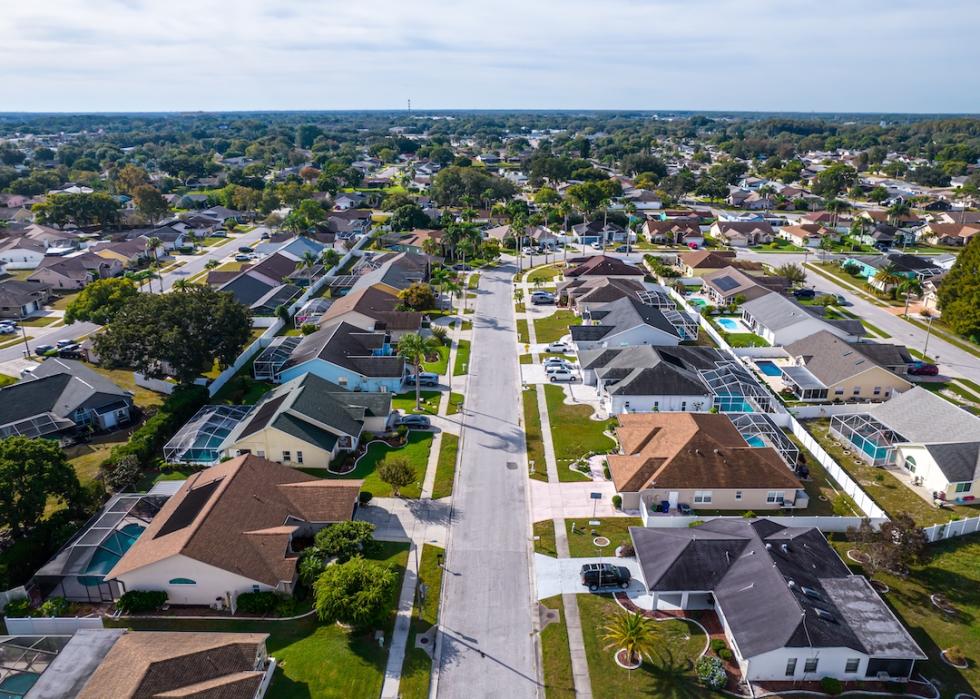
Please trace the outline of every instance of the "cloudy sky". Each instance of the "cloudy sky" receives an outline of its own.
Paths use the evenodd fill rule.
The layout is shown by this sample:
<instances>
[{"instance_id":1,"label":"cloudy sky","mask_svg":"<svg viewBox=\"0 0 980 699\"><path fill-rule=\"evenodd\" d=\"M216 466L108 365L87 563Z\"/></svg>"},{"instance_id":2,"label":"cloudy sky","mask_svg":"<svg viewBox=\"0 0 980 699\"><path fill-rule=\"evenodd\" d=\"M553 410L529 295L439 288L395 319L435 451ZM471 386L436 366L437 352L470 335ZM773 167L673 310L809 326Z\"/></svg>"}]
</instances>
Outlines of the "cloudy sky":
<instances>
[{"instance_id":1,"label":"cloudy sky","mask_svg":"<svg viewBox=\"0 0 980 699\"><path fill-rule=\"evenodd\" d=\"M86 111L403 108L410 97L415 108L584 108L848 111L980 112L980 60L977 53L980 2L973 0L448 0L6 0L0 16L0 111Z\"/></svg>"}]
</instances>

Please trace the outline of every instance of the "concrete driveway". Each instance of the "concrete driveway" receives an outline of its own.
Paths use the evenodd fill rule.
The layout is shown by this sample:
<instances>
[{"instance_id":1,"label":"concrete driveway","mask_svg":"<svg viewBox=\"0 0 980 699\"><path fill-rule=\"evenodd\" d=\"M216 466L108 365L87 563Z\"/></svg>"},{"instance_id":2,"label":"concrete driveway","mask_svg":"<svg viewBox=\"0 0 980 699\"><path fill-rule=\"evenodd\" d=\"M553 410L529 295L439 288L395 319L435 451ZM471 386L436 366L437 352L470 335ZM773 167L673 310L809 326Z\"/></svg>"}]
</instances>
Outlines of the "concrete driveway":
<instances>
[{"instance_id":1,"label":"concrete driveway","mask_svg":"<svg viewBox=\"0 0 980 699\"><path fill-rule=\"evenodd\" d=\"M521 374L522 382L527 385L542 384L546 384L551 383L550 379L546 373L544 366L539 364L525 364L521 366ZM581 382L581 377L577 368L572 371L576 378L576 382ZM568 382L555 382L563 385Z\"/></svg>"},{"instance_id":2,"label":"concrete driveway","mask_svg":"<svg viewBox=\"0 0 980 699\"><path fill-rule=\"evenodd\" d=\"M556 558L541 554L534 554L537 598L541 600L560 594L590 594L588 588L582 585L580 579L581 566L588 563L609 563L629 569L633 579L628 590L631 597L643 595L645 591L640 579L640 568L636 558L615 558L615 542L604 549L610 554L604 557Z\"/></svg>"},{"instance_id":3,"label":"concrete driveway","mask_svg":"<svg viewBox=\"0 0 980 699\"><path fill-rule=\"evenodd\" d=\"M588 481L553 483L530 479L531 515L532 521L548 520L557 518L587 520L594 516L605 518L627 515L612 506L612 498L616 493L614 484L610 481ZM602 497L598 500L593 500L590 495L595 492L601 493ZM567 468L567 464L562 464L559 468Z\"/></svg>"}]
</instances>

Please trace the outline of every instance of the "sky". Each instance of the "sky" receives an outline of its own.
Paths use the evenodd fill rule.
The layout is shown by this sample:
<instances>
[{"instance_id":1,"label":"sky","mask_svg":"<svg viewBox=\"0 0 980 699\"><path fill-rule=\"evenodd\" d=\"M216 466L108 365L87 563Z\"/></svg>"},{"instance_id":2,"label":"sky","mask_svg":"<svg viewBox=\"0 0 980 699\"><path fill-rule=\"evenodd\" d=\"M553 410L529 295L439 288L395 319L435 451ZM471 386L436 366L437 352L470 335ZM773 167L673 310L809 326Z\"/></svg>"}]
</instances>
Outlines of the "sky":
<instances>
[{"instance_id":1,"label":"sky","mask_svg":"<svg viewBox=\"0 0 980 699\"><path fill-rule=\"evenodd\" d=\"M0 17L0 111L141 111L343 109L403 109L410 98L414 109L616 109L980 113L980 63L976 48L980 9L978 0L440 0L5 0Z\"/></svg>"}]
</instances>

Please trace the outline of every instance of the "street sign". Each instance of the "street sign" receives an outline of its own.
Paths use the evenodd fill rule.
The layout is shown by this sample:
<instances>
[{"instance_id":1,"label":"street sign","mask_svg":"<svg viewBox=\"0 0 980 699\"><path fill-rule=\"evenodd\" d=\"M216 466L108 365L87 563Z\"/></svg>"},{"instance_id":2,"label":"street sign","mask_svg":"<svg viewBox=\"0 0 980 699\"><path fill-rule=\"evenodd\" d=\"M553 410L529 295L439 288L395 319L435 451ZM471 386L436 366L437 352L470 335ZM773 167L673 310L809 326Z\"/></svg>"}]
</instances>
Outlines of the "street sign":
<instances>
[{"instance_id":1,"label":"street sign","mask_svg":"<svg viewBox=\"0 0 980 699\"><path fill-rule=\"evenodd\" d=\"M597 500L602 498L602 493L598 492L591 492L590 494L590 498L593 499Z\"/></svg>"}]
</instances>

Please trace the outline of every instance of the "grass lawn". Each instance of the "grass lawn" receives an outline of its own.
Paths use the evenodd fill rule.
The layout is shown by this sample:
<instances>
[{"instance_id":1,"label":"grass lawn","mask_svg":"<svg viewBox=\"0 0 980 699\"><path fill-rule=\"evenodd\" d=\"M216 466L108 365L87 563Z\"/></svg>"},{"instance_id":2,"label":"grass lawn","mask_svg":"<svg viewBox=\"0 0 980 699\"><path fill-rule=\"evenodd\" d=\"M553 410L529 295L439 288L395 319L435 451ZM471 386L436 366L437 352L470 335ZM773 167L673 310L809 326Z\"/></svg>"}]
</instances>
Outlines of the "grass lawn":
<instances>
[{"instance_id":1,"label":"grass lawn","mask_svg":"<svg viewBox=\"0 0 980 699\"><path fill-rule=\"evenodd\" d=\"M565 403L565 392L562 387L551 385L544 386L555 451L555 456L559 463L559 472L568 471L561 462L575 460L592 453L607 453L615 447L615 442L603 433L608 427L616 422L615 418L604 421L597 421L590 418L594 411L587 405L573 405Z\"/></svg>"},{"instance_id":2,"label":"grass lawn","mask_svg":"<svg viewBox=\"0 0 980 699\"><path fill-rule=\"evenodd\" d=\"M441 443L432 494L434 500L452 495L459 444L459 436L444 431L441 438Z\"/></svg>"},{"instance_id":3,"label":"grass lawn","mask_svg":"<svg viewBox=\"0 0 980 699\"><path fill-rule=\"evenodd\" d=\"M544 452L536 388L532 386L522 392L522 397L527 456L530 465L534 470L530 477L540 480L547 481L547 470Z\"/></svg>"},{"instance_id":4,"label":"grass lawn","mask_svg":"<svg viewBox=\"0 0 980 699\"><path fill-rule=\"evenodd\" d=\"M616 699L629 696L669 697L673 699L693 699L708 696L713 694L697 684L693 667L706 642L704 632L689 622L678 620L654 622L656 637L654 652L651 658L645 658L641 667L631 672L618 666L614 658L614 650L606 650L603 638L605 625L622 610L610 595L576 594L580 614L584 644L590 672L593 696L597 699Z\"/></svg>"},{"instance_id":5,"label":"grass lawn","mask_svg":"<svg viewBox=\"0 0 980 699\"><path fill-rule=\"evenodd\" d=\"M0 349L8 348L20 343L22 343L26 340L23 335L17 335L14 339L10 339L0 342ZM32 335L27 335L26 338L29 341L33 339ZM32 353L34 348L31 348Z\"/></svg>"},{"instance_id":6,"label":"grass lawn","mask_svg":"<svg viewBox=\"0 0 980 699\"><path fill-rule=\"evenodd\" d=\"M69 462L75 470L80 482L84 485L94 480L98 472L100 464L107 458L112 448L118 444L126 443L124 440L119 442L108 442L97 444L82 444L73 446L64 450Z\"/></svg>"},{"instance_id":7,"label":"grass lawn","mask_svg":"<svg viewBox=\"0 0 980 699\"><path fill-rule=\"evenodd\" d=\"M420 410L416 410L415 390L414 388L410 391L392 396L392 409L401 411L406 414L411 413L433 415L437 415L441 395L441 391L430 391L424 390L420 393L422 401Z\"/></svg>"},{"instance_id":8,"label":"grass lawn","mask_svg":"<svg viewBox=\"0 0 980 699\"><path fill-rule=\"evenodd\" d=\"M536 339L538 343L548 343L556 341L568 333L568 327L571 325L577 325L581 324L581 318L575 315L574 312L566 310L560 310L550 316L540 319L534 321Z\"/></svg>"},{"instance_id":9,"label":"grass lawn","mask_svg":"<svg viewBox=\"0 0 980 699\"><path fill-rule=\"evenodd\" d=\"M766 347L770 344L761 337L752 333L722 333L723 337L730 346L734 348L747 347Z\"/></svg>"},{"instance_id":10,"label":"grass lawn","mask_svg":"<svg viewBox=\"0 0 980 699\"><path fill-rule=\"evenodd\" d=\"M49 305L52 309L59 310L66 310L67 306L77 297L80 292L75 292L54 297L54 300Z\"/></svg>"},{"instance_id":11,"label":"grass lawn","mask_svg":"<svg viewBox=\"0 0 980 699\"><path fill-rule=\"evenodd\" d=\"M360 458L354 471L341 475L329 473L323 470L311 471L316 475L332 478L364 479L362 490L370 492L376 497L389 497L393 495L392 487L381 481L377 473L377 466L389 453L407 459L410 465L415 471L418 481L400 490L401 497L419 498L421 489L420 483L424 476L432 444L433 436L432 432L414 431L409 432L408 441L404 446L394 449L383 443L374 443L369 446L365 454Z\"/></svg>"},{"instance_id":12,"label":"grass lawn","mask_svg":"<svg viewBox=\"0 0 980 699\"><path fill-rule=\"evenodd\" d=\"M240 271L242 267L250 264L246 262L229 261L215 268L213 271L221 272L225 272L230 271L235 272Z\"/></svg>"},{"instance_id":13,"label":"grass lawn","mask_svg":"<svg viewBox=\"0 0 980 699\"><path fill-rule=\"evenodd\" d=\"M541 631L540 638L546 699L574 699L575 695L567 630L564 615L562 597L558 595L543 600L539 603L558 612L560 620L549 624Z\"/></svg>"},{"instance_id":14,"label":"grass lawn","mask_svg":"<svg viewBox=\"0 0 980 699\"><path fill-rule=\"evenodd\" d=\"M453 369L453 376L459 376L467 374L470 356L471 340L462 339L458 341L456 354Z\"/></svg>"},{"instance_id":15,"label":"grass lawn","mask_svg":"<svg viewBox=\"0 0 980 699\"><path fill-rule=\"evenodd\" d=\"M953 513L962 517L971 517L980 514L980 508L957 505L952 505L941 510L933 506L913 491L886 469L874 467L854 456L855 449L851 448L851 454L844 455L842 448L834 445L833 441L842 441L829 434L829 420L809 420L804 423L806 427L828 453L886 513L893 514L905 512L912 516L917 524L924 527L949 521Z\"/></svg>"},{"instance_id":16,"label":"grass lawn","mask_svg":"<svg viewBox=\"0 0 980 699\"><path fill-rule=\"evenodd\" d=\"M450 396L447 408L447 415L454 415L460 413L464 402L464 398L463 394L457 393L451 393Z\"/></svg>"},{"instance_id":17,"label":"grass lawn","mask_svg":"<svg viewBox=\"0 0 980 699\"><path fill-rule=\"evenodd\" d=\"M479 284L480 277L479 273L474 273L469 276L467 284L467 289L474 290L478 288Z\"/></svg>"},{"instance_id":18,"label":"grass lawn","mask_svg":"<svg viewBox=\"0 0 980 699\"><path fill-rule=\"evenodd\" d=\"M516 319L516 325L518 338L518 342L522 344L527 344L529 341L529 336L528 321L525 319Z\"/></svg>"},{"instance_id":19,"label":"grass lawn","mask_svg":"<svg viewBox=\"0 0 980 699\"><path fill-rule=\"evenodd\" d=\"M929 561L913 568L906 578L878 572L874 577L889 586L890 591L882 596L930 659L916 664L917 671L926 677L938 679L942 684L942 697L952 697L959 693L976 695L980 682L980 626L976 621L980 616L980 537L974 534L928 545ZM969 661L969 667L961 670L947 665L941 658L940 651L957 645ZM954 616L944 614L931 603L930 594L943 593L960 613ZM838 551L842 553L852 546L845 542L838 544ZM853 569L860 571L860 566L845 559Z\"/></svg>"},{"instance_id":20,"label":"grass lawn","mask_svg":"<svg viewBox=\"0 0 980 699\"><path fill-rule=\"evenodd\" d=\"M638 517L607 517L596 520L584 519L574 520L566 518L565 523L569 547L569 556L574 557L582 557L602 555L614 557L616 547L624 543L631 542L628 530L629 526L642 526L642 520ZM597 548L593 543L594 536L604 536L610 540L610 544L602 549ZM589 526L588 521L600 521L600 526ZM575 525L575 531L571 528Z\"/></svg>"},{"instance_id":21,"label":"grass lawn","mask_svg":"<svg viewBox=\"0 0 980 699\"><path fill-rule=\"evenodd\" d=\"M559 274L560 270L557 265L547 265L532 270L525 276L525 281L529 283L534 283L535 281L550 282Z\"/></svg>"},{"instance_id":22,"label":"grass lawn","mask_svg":"<svg viewBox=\"0 0 980 699\"><path fill-rule=\"evenodd\" d=\"M557 552L556 539L553 520L548 519L532 523L532 530L533 536L536 537L534 541L534 552L542 554L557 557Z\"/></svg>"},{"instance_id":23,"label":"grass lawn","mask_svg":"<svg viewBox=\"0 0 980 699\"><path fill-rule=\"evenodd\" d=\"M425 597L420 605L417 601L413 611L409 637L399 685L399 696L403 699L428 699L433 659L424 651L416 647L415 639L416 635L427 631L437 622L443 570L438 564L438 554L444 554L444 549L431 545L425 545L422 550L419 567L419 584L425 588Z\"/></svg>"},{"instance_id":24,"label":"grass lawn","mask_svg":"<svg viewBox=\"0 0 980 699\"><path fill-rule=\"evenodd\" d=\"M291 621L247 620L106 620L106 626L127 626L135 630L268 633L267 649L279 662L268 696L278 699L338 698L378 696L381 690L402 578L408 559L408 543L381 542L379 550L369 558L395 564L399 568L398 583L389 605L392 611L384 629L386 646L381 648L375 640L373 632L355 633L340 626L323 624L313 616Z\"/></svg>"},{"instance_id":25,"label":"grass lawn","mask_svg":"<svg viewBox=\"0 0 980 699\"><path fill-rule=\"evenodd\" d=\"M0 374L0 388L13 384L18 382L18 379L4 374Z\"/></svg>"},{"instance_id":26,"label":"grass lawn","mask_svg":"<svg viewBox=\"0 0 980 699\"><path fill-rule=\"evenodd\" d=\"M41 317L29 318L18 321L19 325L27 327L46 327L60 320L60 318L53 316L39 316Z\"/></svg>"},{"instance_id":27,"label":"grass lawn","mask_svg":"<svg viewBox=\"0 0 980 699\"><path fill-rule=\"evenodd\" d=\"M437 348L436 353L431 361L427 361L423 362L422 367L423 371L435 373L441 375L445 375L448 370L448 363L450 351L450 346L444 345Z\"/></svg>"},{"instance_id":28,"label":"grass lawn","mask_svg":"<svg viewBox=\"0 0 980 699\"><path fill-rule=\"evenodd\" d=\"M228 237L211 236L203 239L198 244L203 247L220 247L236 239Z\"/></svg>"},{"instance_id":29,"label":"grass lawn","mask_svg":"<svg viewBox=\"0 0 980 699\"><path fill-rule=\"evenodd\" d=\"M957 335L944 324L941 318L932 321L932 333L938 336L947 342L979 358L980 358L980 347L966 339ZM929 330L929 323L923 322L911 316L903 319L922 330Z\"/></svg>"},{"instance_id":30,"label":"grass lawn","mask_svg":"<svg viewBox=\"0 0 980 699\"><path fill-rule=\"evenodd\" d=\"M809 497L809 504L807 508L794 514L813 516L814 515L864 516L851 497L839 489L827 472L811 454L806 450L795 436L790 433L785 434L807 458L806 465L809 470L809 479L803 483L805 490Z\"/></svg>"},{"instance_id":31,"label":"grass lawn","mask_svg":"<svg viewBox=\"0 0 980 699\"><path fill-rule=\"evenodd\" d=\"M167 396L136 385L133 371L128 369L109 369L96 365L86 364L90 369L108 378L124 390L132 392L136 405L142 408L161 405Z\"/></svg>"},{"instance_id":32,"label":"grass lawn","mask_svg":"<svg viewBox=\"0 0 980 699\"><path fill-rule=\"evenodd\" d=\"M254 380L252 372L254 358L245 364L241 368L215 395L210 402L216 404L246 404L253 405L264 395L275 387L270 383Z\"/></svg>"}]
</instances>

